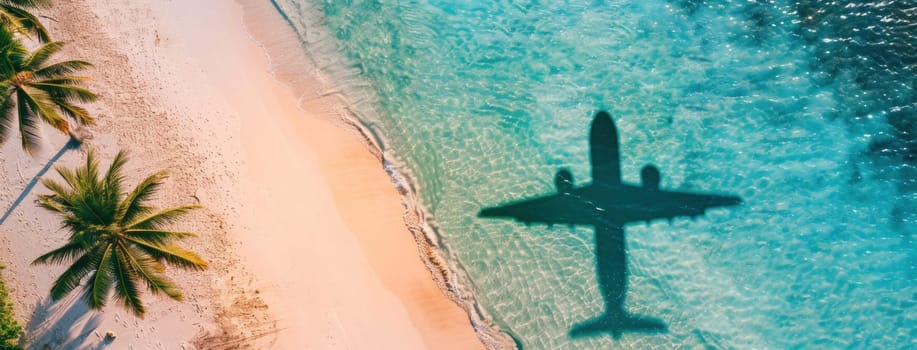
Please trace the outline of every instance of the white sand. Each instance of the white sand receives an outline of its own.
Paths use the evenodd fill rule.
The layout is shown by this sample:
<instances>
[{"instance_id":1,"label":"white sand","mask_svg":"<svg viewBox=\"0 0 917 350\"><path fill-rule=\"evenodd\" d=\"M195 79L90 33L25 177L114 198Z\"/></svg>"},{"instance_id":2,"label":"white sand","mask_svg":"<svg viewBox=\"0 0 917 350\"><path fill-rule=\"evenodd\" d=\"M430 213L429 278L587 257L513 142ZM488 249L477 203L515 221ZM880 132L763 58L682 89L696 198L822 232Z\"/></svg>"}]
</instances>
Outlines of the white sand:
<instances>
[{"instance_id":1,"label":"white sand","mask_svg":"<svg viewBox=\"0 0 917 350\"><path fill-rule=\"evenodd\" d=\"M131 184L155 170L168 169L173 175L157 200L163 206L199 203L206 207L175 228L197 232L202 236L183 243L209 260L212 268L204 273L169 270L188 298L184 303L148 296L148 317L140 321L111 305L101 313L87 312L81 301L71 297L53 305L45 300L51 284L63 267L29 267L30 260L62 243L66 236L54 218L34 205L34 194L45 190L38 184L0 225L1 260L9 267L3 272L21 320L28 324L26 338L30 347L130 349L250 348L447 349L482 348L466 313L441 292L421 258L414 238L406 227L400 197L363 138L327 112L337 110L328 103L313 101L306 110L298 109L293 92L269 74L269 58L244 29L242 7L231 1L69 0L48 11L50 28L56 39L72 42L62 56L95 62L92 87L102 98L90 108L100 120L88 145L98 149L106 162L119 148L132 152L127 172ZM0 154L0 210L6 210L65 140L46 127L48 144L43 155L31 160L18 149L18 140L9 140ZM259 21L248 21L256 32L290 36L277 21L264 23L264 6L247 1L246 11L262 11ZM67 151L55 164L71 166L82 160L81 151ZM104 345L102 336L112 330L118 338Z\"/></svg>"}]
</instances>

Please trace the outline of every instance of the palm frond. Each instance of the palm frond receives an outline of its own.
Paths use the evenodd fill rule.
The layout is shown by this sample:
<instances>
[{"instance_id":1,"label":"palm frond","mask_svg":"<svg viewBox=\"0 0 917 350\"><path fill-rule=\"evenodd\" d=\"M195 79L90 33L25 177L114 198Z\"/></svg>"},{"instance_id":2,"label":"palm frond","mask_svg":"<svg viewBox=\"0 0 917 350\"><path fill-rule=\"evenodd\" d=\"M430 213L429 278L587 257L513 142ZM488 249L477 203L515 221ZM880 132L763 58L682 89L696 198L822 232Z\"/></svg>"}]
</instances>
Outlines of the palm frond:
<instances>
[{"instance_id":1,"label":"palm frond","mask_svg":"<svg viewBox=\"0 0 917 350\"><path fill-rule=\"evenodd\" d=\"M21 136L22 147L28 154L33 155L36 153L41 146L40 133L36 119L31 117L32 113L24 95L20 93L16 94L18 109L18 125Z\"/></svg>"},{"instance_id":2,"label":"palm frond","mask_svg":"<svg viewBox=\"0 0 917 350\"><path fill-rule=\"evenodd\" d=\"M125 226L129 229L155 229L161 226L175 222L178 218L191 210L200 208L200 206L194 205L192 206L184 206L165 209L158 212L139 219Z\"/></svg>"},{"instance_id":3,"label":"palm frond","mask_svg":"<svg viewBox=\"0 0 917 350\"><path fill-rule=\"evenodd\" d=\"M124 234L134 239L146 242L155 245L162 245L176 239L181 239L191 237L197 237L197 235L193 233L162 230L138 229L129 229L123 232Z\"/></svg>"},{"instance_id":4,"label":"palm frond","mask_svg":"<svg viewBox=\"0 0 917 350\"><path fill-rule=\"evenodd\" d=\"M22 62L29 56L29 52L19 39L14 36L13 33L7 30L2 30L0 33L0 55L7 58L0 67L4 77L9 77L22 70ZM0 12L2 12L2 8L0 8Z\"/></svg>"},{"instance_id":5,"label":"palm frond","mask_svg":"<svg viewBox=\"0 0 917 350\"><path fill-rule=\"evenodd\" d=\"M124 166L127 160L127 156L125 152L119 151L115 156L110 165L103 179L106 191L110 191L109 195L113 196L115 212L117 210L119 198L124 177L121 173ZM112 212L115 216L111 222L115 222L116 213Z\"/></svg>"},{"instance_id":6,"label":"palm frond","mask_svg":"<svg viewBox=\"0 0 917 350\"><path fill-rule=\"evenodd\" d=\"M68 117L76 121L81 125L92 125L95 123L95 119L91 117L88 111L84 108L80 107L64 102L58 102L58 106L63 113Z\"/></svg>"},{"instance_id":7,"label":"palm frond","mask_svg":"<svg viewBox=\"0 0 917 350\"><path fill-rule=\"evenodd\" d=\"M121 225L125 225L129 227L128 223L131 222L141 215L148 214L151 208L143 204L154 195L164 180L168 177L168 173L164 171L160 171L149 176L138 184L132 192L126 197L122 203L117 216L117 220Z\"/></svg>"},{"instance_id":8,"label":"palm frond","mask_svg":"<svg viewBox=\"0 0 917 350\"><path fill-rule=\"evenodd\" d=\"M56 111L52 108L53 104L53 100L49 94L43 90L28 86L22 86L19 90L17 94L22 97L21 101L27 104L29 110L36 114L44 121L57 129L64 134L69 134L69 125L65 119ZM19 104L19 109L22 110L23 104Z\"/></svg>"},{"instance_id":9,"label":"palm frond","mask_svg":"<svg viewBox=\"0 0 917 350\"><path fill-rule=\"evenodd\" d=\"M115 282L114 288L115 290L114 296L116 300L121 302L122 306L133 313L137 317L142 319L145 314L145 309L140 298L140 292L137 286L137 274L132 270L131 265L127 260L129 255L124 252L120 245L118 249L117 259L114 260L115 266L114 270Z\"/></svg>"},{"instance_id":10,"label":"palm frond","mask_svg":"<svg viewBox=\"0 0 917 350\"><path fill-rule=\"evenodd\" d=\"M88 81L93 80L87 76L80 76L65 74L61 74L43 78L35 79L36 82L52 84L73 85L79 85L83 84Z\"/></svg>"},{"instance_id":11,"label":"palm frond","mask_svg":"<svg viewBox=\"0 0 917 350\"><path fill-rule=\"evenodd\" d=\"M34 73L36 78L43 79L61 79L70 82L79 82L89 80L85 77L71 77L68 75L94 66L91 63L74 59L73 61L68 61L53 63L36 70Z\"/></svg>"},{"instance_id":12,"label":"palm frond","mask_svg":"<svg viewBox=\"0 0 917 350\"><path fill-rule=\"evenodd\" d=\"M50 293L52 300L59 300L79 286L81 281L91 272L93 267L96 266L95 261L96 257L90 253L84 255L72 263L69 268L62 273L54 282L51 289Z\"/></svg>"},{"instance_id":13,"label":"palm frond","mask_svg":"<svg viewBox=\"0 0 917 350\"><path fill-rule=\"evenodd\" d=\"M85 69L93 67L93 66L90 62L79 60L72 60L70 61L65 61L51 64L36 70L34 72L35 77L42 79L43 78L50 78L63 76ZM77 77L77 80L82 81L82 77Z\"/></svg>"},{"instance_id":14,"label":"palm frond","mask_svg":"<svg viewBox=\"0 0 917 350\"><path fill-rule=\"evenodd\" d=\"M77 168L76 174L81 174L82 179L86 179L86 183L97 184L99 177L99 164L96 159L96 154L95 149L89 149L87 152L86 161L82 168Z\"/></svg>"},{"instance_id":15,"label":"palm frond","mask_svg":"<svg viewBox=\"0 0 917 350\"><path fill-rule=\"evenodd\" d=\"M0 25L2 25L3 30L8 32L12 35L13 34L17 34L21 35L28 36L28 33L23 22L25 20L7 10L11 8L15 9L15 7L0 4Z\"/></svg>"},{"instance_id":16,"label":"palm frond","mask_svg":"<svg viewBox=\"0 0 917 350\"><path fill-rule=\"evenodd\" d=\"M55 168L61 176L73 189L74 194L67 202L69 211L86 223L103 226L112 225L114 211L118 204L118 193L114 190L107 188L102 182L99 176L98 163L95 159L95 151L91 149L87 154L86 163L74 171L61 167Z\"/></svg>"},{"instance_id":17,"label":"palm frond","mask_svg":"<svg viewBox=\"0 0 917 350\"><path fill-rule=\"evenodd\" d=\"M131 237L127 237L126 241L133 243L139 249L156 259L161 259L174 266L185 269L202 271L208 267L208 263L201 258L195 253L181 248L175 245L159 245L155 244Z\"/></svg>"},{"instance_id":18,"label":"palm frond","mask_svg":"<svg viewBox=\"0 0 917 350\"><path fill-rule=\"evenodd\" d=\"M73 193L73 186L68 184L64 184L60 183L53 179L47 178L41 179L41 183L53 193L52 195L39 195L39 198L44 197L55 197L68 198L72 197ZM59 171L59 174L65 175ZM58 169L61 170L67 170L65 169Z\"/></svg>"},{"instance_id":19,"label":"palm frond","mask_svg":"<svg viewBox=\"0 0 917 350\"><path fill-rule=\"evenodd\" d=\"M3 144L6 140L11 130L15 128L15 120L16 118L13 112L15 105L14 100L7 96L0 96L3 100L0 104L0 144ZM5 91L6 87L5 84L0 84L0 91Z\"/></svg>"},{"instance_id":20,"label":"palm frond","mask_svg":"<svg viewBox=\"0 0 917 350\"><path fill-rule=\"evenodd\" d=\"M105 247L101 252L101 256L94 269L94 273L90 278L85 288L85 295L91 308L97 310L102 309L105 305L112 286L114 270L114 266L113 261L116 260L113 244L109 243Z\"/></svg>"},{"instance_id":21,"label":"palm frond","mask_svg":"<svg viewBox=\"0 0 917 350\"><path fill-rule=\"evenodd\" d=\"M137 275L147 286L150 291L154 294L164 293L171 298L179 301L183 300L183 296L170 280L161 275L164 270L163 266L144 252L133 248L127 245L122 244L121 249L126 261L131 264L132 269Z\"/></svg>"},{"instance_id":22,"label":"palm frond","mask_svg":"<svg viewBox=\"0 0 917 350\"><path fill-rule=\"evenodd\" d=\"M49 264L57 265L72 262L73 260L86 254L86 247L82 244L75 242L71 242L61 247L36 258L30 265Z\"/></svg>"},{"instance_id":23,"label":"palm frond","mask_svg":"<svg viewBox=\"0 0 917 350\"><path fill-rule=\"evenodd\" d=\"M35 49L32 53L26 60L23 65L33 71L40 67L50 59L54 55L62 50L65 43L60 41L49 42L42 45Z\"/></svg>"},{"instance_id":24,"label":"palm frond","mask_svg":"<svg viewBox=\"0 0 917 350\"><path fill-rule=\"evenodd\" d=\"M12 21L8 20L13 23L6 23L8 27L12 27L11 29L19 31L26 35L30 36L34 35L39 42L47 42L51 41L50 34L44 25L39 21L37 17L28 12L23 8L31 8L40 7L40 5L33 5L36 3L50 3L50 1L20 1L17 2L24 2L29 4L16 7L7 5L2 9L12 17L16 17Z\"/></svg>"},{"instance_id":25,"label":"palm frond","mask_svg":"<svg viewBox=\"0 0 917 350\"><path fill-rule=\"evenodd\" d=\"M38 9L47 8L52 5L52 0L3 0L3 2L20 7L26 9Z\"/></svg>"},{"instance_id":26,"label":"palm frond","mask_svg":"<svg viewBox=\"0 0 917 350\"><path fill-rule=\"evenodd\" d=\"M56 166L55 170L58 174L66 183L73 191L80 187L78 178L75 171L66 167L60 166ZM47 183L43 178L42 183ZM90 149L89 154L94 153ZM47 181L50 183L56 183L53 181ZM59 193L65 193L64 191Z\"/></svg>"},{"instance_id":27,"label":"palm frond","mask_svg":"<svg viewBox=\"0 0 917 350\"><path fill-rule=\"evenodd\" d=\"M71 211L67 202L62 198L58 196L52 195L38 195L38 202L39 206L45 209L65 216L70 214L70 210Z\"/></svg>"},{"instance_id":28,"label":"palm frond","mask_svg":"<svg viewBox=\"0 0 917 350\"><path fill-rule=\"evenodd\" d=\"M30 83L30 86L34 87L46 92L51 98L52 102L57 104L61 101L68 102L74 102L87 103L95 101L97 99L97 95L87 89L77 85L62 83L55 83L43 81Z\"/></svg>"}]
</instances>

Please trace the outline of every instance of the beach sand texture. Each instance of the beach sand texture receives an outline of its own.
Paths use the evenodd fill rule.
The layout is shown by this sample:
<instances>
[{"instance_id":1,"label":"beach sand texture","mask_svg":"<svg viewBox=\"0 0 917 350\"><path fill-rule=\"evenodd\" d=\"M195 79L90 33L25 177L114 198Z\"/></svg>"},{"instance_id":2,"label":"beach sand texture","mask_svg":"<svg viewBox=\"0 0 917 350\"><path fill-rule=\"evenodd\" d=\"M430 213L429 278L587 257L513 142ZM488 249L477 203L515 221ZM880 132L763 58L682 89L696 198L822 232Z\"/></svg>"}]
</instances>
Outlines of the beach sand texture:
<instances>
[{"instance_id":1,"label":"beach sand texture","mask_svg":"<svg viewBox=\"0 0 917 350\"><path fill-rule=\"evenodd\" d=\"M70 42L63 57L94 62L91 87L102 98L90 107L99 121L91 130L94 136L80 151L62 148L66 140L45 127L47 146L34 160L24 155L15 139L2 146L0 208L8 212L0 226L4 273L20 319L25 323L27 348L174 349L206 348L347 349L464 349L483 348L465 312L442 293L421 258L417 243L405 224L406 209L397 190L362 135L339 118L346 110L329 99L311 99L304 109L297 108L297 96L271 74L268 54L246 31L241 4L219 0L174 1L67 0L46 11L49 28L56 39ZM88 312L76 293L56 304L47 301L48 289L63 267L28 266L35 257L61 244L66 237L56 218L34 205L35 194L45 192L41 185L26 188L51 159L54 165L73 166L83 160L86 147L97 148L105 164L119 148L131 152L127 172L130 185L153 171L167 169L172 175L156 202L160 207L199 203L204 207L173 228L201 234L185 243L212 264L206 273L171 272L187 299L182 303L147 295L148 315L140 321L111 304L104 312ZM289 35L276 12L271 20L268 2L245 1L245 11L259 11L258 19L246 21L260 37ZM315 74L313 88L318 95L327 84ZM104 335L111 330L118 338L106 343Z\"/></svg>"}]
</instances>

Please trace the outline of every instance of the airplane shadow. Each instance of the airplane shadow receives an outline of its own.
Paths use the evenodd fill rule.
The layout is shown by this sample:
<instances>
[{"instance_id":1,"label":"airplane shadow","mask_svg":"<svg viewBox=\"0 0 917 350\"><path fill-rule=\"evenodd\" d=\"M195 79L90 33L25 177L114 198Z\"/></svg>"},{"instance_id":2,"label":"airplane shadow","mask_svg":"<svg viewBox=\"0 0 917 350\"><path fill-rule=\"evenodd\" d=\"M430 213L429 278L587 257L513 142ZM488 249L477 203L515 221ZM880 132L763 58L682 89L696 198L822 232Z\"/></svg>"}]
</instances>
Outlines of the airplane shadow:
<instances>
[{"instance_id":1,"label":"airplane shadow","mask_svg":"<svg viewBox=\"0 0 917 350\"><path fill-rule=\"evenodd\" d=\"M630 314L625 308L628 283L627 252L624 226L629 223L648 222L653 220L703 216L708 208L739 205L742 201L738 196L665 190L659 188L661 177L659 170L654 165L646 165L641 172L641 185L622 183L617 129L608 112L601 111L596 114L590 127L590 160L592 168L592 182L578 187L574 185L573 175L568 169L560 169L555 176L556 192L520 200L495 207L481 209L478 217L510 219L527 224L537 223L551 225L582 225L595 227L595 265L600 294L604 302L604 312L595 318L573 325L568 334L572 339L608 334L617 339L624 333L656 333L667 332L667 326L661 319Z\"/></svg>"}]
</instances>

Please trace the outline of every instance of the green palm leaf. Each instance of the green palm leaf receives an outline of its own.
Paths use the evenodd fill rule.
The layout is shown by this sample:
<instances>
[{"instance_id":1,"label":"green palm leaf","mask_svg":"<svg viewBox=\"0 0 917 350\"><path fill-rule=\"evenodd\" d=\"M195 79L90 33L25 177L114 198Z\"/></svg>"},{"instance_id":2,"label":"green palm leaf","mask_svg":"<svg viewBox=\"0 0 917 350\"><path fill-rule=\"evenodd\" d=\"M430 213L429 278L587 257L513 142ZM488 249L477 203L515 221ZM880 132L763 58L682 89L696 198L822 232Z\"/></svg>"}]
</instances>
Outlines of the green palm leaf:
<instances>
[{"instance_id":1,"label":"green palm leaf","mask_svg":"<svg viewBox=\"0 0 917 350\"><path fill-rule=\"evenodd\" d=\"M14 99L8 97L0 99L0 144L3 144L7 138L11 130L15 129L16 121L15 123L16 118L15 113L13 113L15 105ZM0 91L5 91L6 87L0 84Z\"/></svg>"},{"instance_id":2,"label":"green palm leaf","mask_svg":"<svg viewBox=\"0 0 917 350\"><path fill-rule=\"evenodd\" d=\"M94 269L93 275L89 279L86 290L87 299L91 307L95 309L102 309L105 305L112 287L114 270L115 264L112 262L118 258L113 256L113 243L109 242L102 251L102 255Z\"/></svg>"},{"instance_id":3,"label":"green palm leaf","mask_svg":"<svg viewBox=\"0 0 917 350\"><path fill-rule=\"evenodd\" d=\"M22 94L18 94L18 128L21 135L22 149L31 154L32 152L40 147L40 131L38 127L38 121L33 117L34 113L31 111L26 99Z\"/></svg>"},{"instance_id":4,"label":"green palm leaf","mask_svg":"<svg viewBox=\"0 0 917 350\"><path fill-rule=\"evenodd\" d=\"M55 54L59 52L63 47L65 43L59 41L57 42L52 42L46 43L42 45L35 49L29 57L24 63L24 65L32 67L39 66L45 63Z\"/></svg>"},{"instance_id":5,"label":"green palm leaf","mask_svg":"<svg viewBox=\"0 0 917 350\"><path fill-rule=\"evenodd\" d=\"M132 238L125 239L135 244L138 248L156 259L164 260L171 265L182 268L192 270L203 270L207 268L207 263L196 254L173 245L159 245L150 243L140 239Z\"/></svg>"},{"instance_id":6,"label":"green palm leaf","mask_svg":"<svg viewBox=\"0 0 917 350\"><path fill-rule=\"evenodd\" d=\"M24 8L47 8L51 6L53 0L2 0L3 3L13 5Z\"/></svg>"},{"instance_id":7,"label":"green palm leaf","mask_svg":"<svg viewBox=\"0 0 917 350\"><path fill-rule=\"evenodd\" d=\"M5 0L0 3L0 22L7 30L33 36L41 42L47 42L51 40L47 29L41 23L37 17L27 11L27 9L33 9L44 8L50 6L51 0Z\"/></svg>"},{"instance_id":8,"label":"green palm leaf","mask_svg":"<svg viewBox=\"0 0 917 350\"><path fill-rule=\"evenodd\" d=\"M104 185L106 193L109 197L110 202L107 204L115 206L112 208L108 208L112 215L109 215L114 223L114 217L118 207L119 197L121 194L121 188L124 177L121 173L125 164L127 159L126 155L123 151L117 153L111 163L104 177Z\"/></svg>"},{"instance_id":9,"label":"green palm leaf","mask_svg":"<svg viewBox=\"0 0 917 350\"><path fill-rule=\"evenodd\" d=\"M90 125L94 123L94 118L91 117L88 111L84 108L73 105L69 103L61 103L58 105L64 115L76 121L81 125Z\"/></svg>"},{"instance_id":10,"label":"green palm leaf","mask_svg":"<svg viewBox=\"0 0 917 350\"><path fill-rule=\"evenodd\" d=\"M121 245L122 254L132 271L134 271L139 280L143 281L151 292L155 294L163 293L175 300L182 301L183 297L179 290L174 286L173 282L162 276L164 268L161 264L149 256L138 250L126 245Z\"/></svg>"},{"instance_id":11,"label":"green palm leaf","mask_svg":"<svg viewBox=\"0 0 917 350\"><path fill-rule=\"evenodd\" d=\"M94 256L90 254L85 254L71 264L69 268L62 273L55 281L50 292L51 298L54 300L59 300L74 290L87 275L92 271L94 265Z\"/></svg>"},{"instance_id":12,"label":"green palm leaf","mask_svg":"<svg viewBox=\"0 0 917 350\"><path fill-rule=\"evenodd\" d=\"M129 223L142 215L147 215L153 209L143 203L150 199L163 182L169 175L165 172L158 172L144 179L127 197L122 203L122 207L119 210L118 216L120 224L130 227Z\"/></svg>"},{"instance_id":13,"label":"green palm leaf","mask_svg":"<svg viewBox=\"0 0 917 350\"><path fill-rule=\"evenodd\" d=\"M95 101L97 97L94 93L77 85L61 83L54 83L46 81L42 81L31 84L32 87L35 87L47 92L48 94L61 101L86 103ZM66 81L71 83L74 81Z\"/></svg>"},{"instance_id":14,"label":"green palm leaf","mask_svg":"<svg viewBox=\"0 0 917 350\"><path fill-rule=\"evenodd\" d=\"M194 205L190 206L185 206L166 209L139 219L125 226L131 229L151 229L163 225L172 224L180 217L192 210L200 208L200 206Z\"/></svg>"},{"instance_id":15,"label":"green palm leaf","mask_svg":"<svg viewBox=\"0 0 917 350\"><path fill-rule=\"evenodd\" d=\"M55 264L55 265L72 262L79 257L81 257L86 254L86 247L80 243L69 243L63 246L45 254L35 259L32 263L32 265L43 264Z\"/></svg>"},{"instance_id":16,"label":"green palm leaf","mask_svg":"<svg viewBox=\"0 0 917 350\"><path fill-rule=\"evenodd\" d=\"M115 277L115 284L114 286L115 292L114 296L116 300L120 301L123 307L139 318L143 319L145 312L145 308L139 296L140 292L137 286L137 280L139 277L132 271L125 252L121 252L114 261L115 266L114 271Z\"/></svg>"},{"instance_id":17,"label":"green palm leaf","mask_svg":"<svg viewBox=\"0 0 917 350\"><path fill-rule=\"evenodd\" d=\"M60 131L65 134L69 133L69 125L57 111L52 108L52 98L48 92L30 85L22 87L18 94L22 97L22 101L26 103L31 111L45 122L51 125Z\"/></svg>"},{"instance_id":18,"label":"green palm leaf","mask_svg":"<svg viewBox=\"0 0 917 350\"><path fill-rule=\"evenodd\" d=\"M160 245L164 244L169 241L176 239L181 239L191 237L197 237L197 235L192 233L161 230L135 229L129 229L123 232L131 238L145 242L149 244Z\"/></svg>"},{"instance_id":19,"label":"green palm leaf","mask_svg":"<svg viewBox=\"0 0 917 350\"><path fill-rule=\"evenodd\" d=\"M82 81L87 79L80 77L68 77L69 74L93 67L91 63L79 60L73 60L69 61L64 61L48 65L35 71L34 75L39 78L54 78L63 80L66 79L69 81Z\"/></svg>"}]
</instances>

